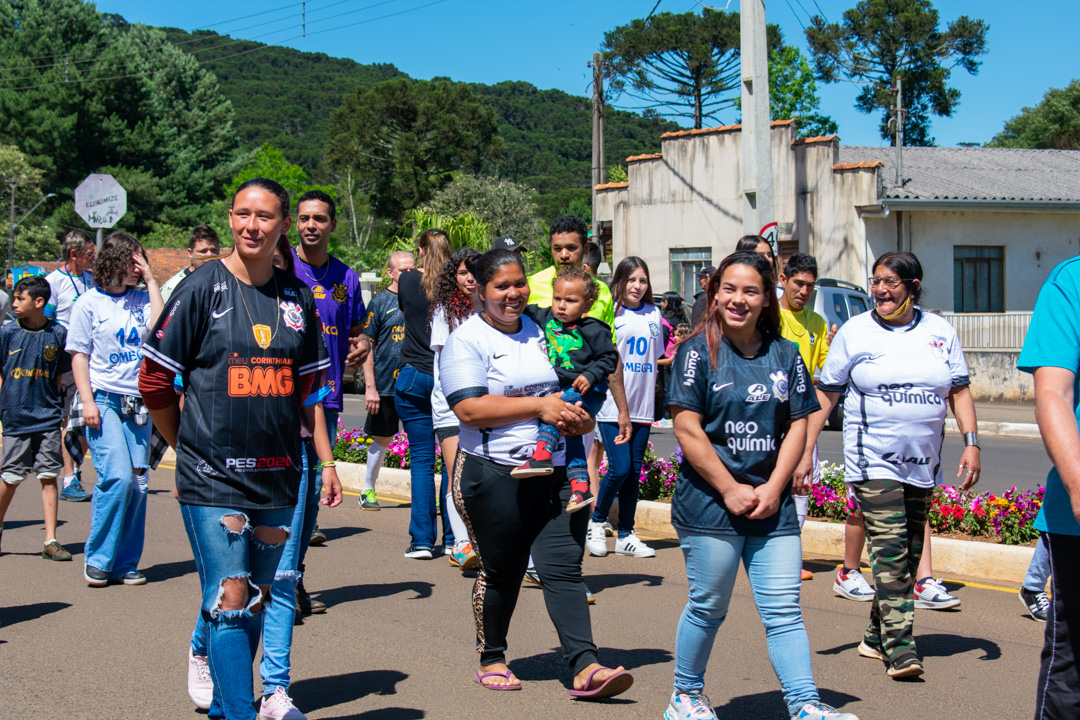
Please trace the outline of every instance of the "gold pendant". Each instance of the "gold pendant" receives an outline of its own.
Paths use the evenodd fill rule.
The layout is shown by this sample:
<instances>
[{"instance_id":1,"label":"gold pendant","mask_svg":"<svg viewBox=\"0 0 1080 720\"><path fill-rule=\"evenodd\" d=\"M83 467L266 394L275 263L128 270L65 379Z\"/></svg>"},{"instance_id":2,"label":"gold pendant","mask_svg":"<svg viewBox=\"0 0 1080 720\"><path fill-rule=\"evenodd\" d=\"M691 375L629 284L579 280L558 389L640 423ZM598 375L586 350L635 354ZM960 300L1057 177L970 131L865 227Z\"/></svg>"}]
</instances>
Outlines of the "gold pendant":
<instances>
[{"instance_id":1,"label":"gold pendant","mask_svg":"<svg viewBox=\"0 0 1080 720\"><path fill-rule=\"evenodd\" d=\"M269 347L272 339L271 329L268 325L262 324L256 324L252 326L254 337L259 347L265 350Z\"/></svg>"}]
</instances>

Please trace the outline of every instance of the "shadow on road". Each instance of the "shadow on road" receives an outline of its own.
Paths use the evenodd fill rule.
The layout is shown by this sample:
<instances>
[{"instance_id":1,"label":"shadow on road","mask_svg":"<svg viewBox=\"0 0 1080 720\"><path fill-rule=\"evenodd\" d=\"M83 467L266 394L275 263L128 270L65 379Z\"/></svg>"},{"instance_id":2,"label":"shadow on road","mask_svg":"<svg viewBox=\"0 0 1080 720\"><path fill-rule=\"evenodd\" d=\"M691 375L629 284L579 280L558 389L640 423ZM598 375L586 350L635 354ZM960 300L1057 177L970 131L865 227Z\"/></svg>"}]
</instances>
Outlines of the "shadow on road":
<instances>
[{"instance_id":1,"label":"shadow on road","mask_svg":"<svg viewBox=\"0 0 1080 720\"><path fill-rule=\"evenodd\" d=\"M194 560L189 560L179 561L167 563L163 563L146 568L141 571L145 574L149 582L160 582L176 578L182 577L188 574L197 572Z\"/></svg>"},{"instance_id":2,"label":"shadow on road","mask_svg":"<svg viewBox=\"0 0 1080 720\"><path fill-rule=\"evenodd\" d=\"M320 528L326 536L328 542L339 540L349 537L369 532L369 528L357 527L339 527L337 528Z\"/></svg>"},{"instance_id":3,"label":"shadow on road","mask_svg":"<svg viewBox=\"0 0 1080 720\"><path fill-rule=\"evenodd\" d=\"M714 700L717 720L742 720L746 718L771 717L782 717L787 715L787 708L780 690L735 697L725 703ZM833 691L825 688L819 688L821 701L838 708L850 702L860 701L861 698L845 693Z\"/></svg>"},{"instance_id":4,"label":"shadow on road","mask_svg":"<svg viewBox=\"0 0 1080 720\"><path fill-rule=\"evenodd\" d=\"M420 709L410 708L391 707L345 716L336 716L332 718L327 718L324 720L418 720L427 716Z\"/></svg>"},{"instance_id":5,"label":"shadow on road","mask_svg":"<svg viewBox=\"0 0 1080 720\"><path fill-rule=\"evenodd\" d=\"M1001 656L1001 651L998 644L988 639L948 634L929 634L915 636L918 653L923 657L947 657L961 654L974 650L981 650L984 654L978 659L987 661L998 660ZM853 651L859 646L859 641L855 641L816 652L821 655L838 655L849 651Z\"/></svg>"},{"instance_id":6,"label":"shadow on road","mask_svg":"<svg viewBox=\"0 0 1080 720\"><path fill-rule=\"evenodd\" d=\"M561 680L569 690L572 686L572 677L559 649L554 649L550 652L521 658L510 662L511 670L522 682L548 680ZM599 649L599 661L609 667L623 666L632 672L636 669L647 665L668 663L674 660L670 650L653 648L621 649L604 647Z\"/></svg>"},{"instance_id":7,"label":"shadow on road","mask_svg":"<svg viewBox=\"0 0 1080 720\"><path fill-rule=\"evenodd\" d=\"M630 585L642 583L649 587L659 587L663 581L663 576L632 573L618 574L587 575L585 579L588 589L594 592Z\"/></svg>"},{"instance_id":8,"label":"shadow on road","mask_svg":"<svg viewBox=\"0 0 1080 720\"><path fill-rule=\"evenodd\" d=\"M0 610L0 620L5 628L18 623L37 619L49 614L71 607L71 603L55 602L44 602L35 604L7 607Z\"/></svg>"},{"instance_id":9,"label":"shadow on road","mask_svg":"<svg viewBox=\"0 0 1080 720\"><path fill-rule=\"evenodd\" d=\"M362 584L347 586L325 590L317 594L318 598L329 606L334 606L357 601L389 596L405 592L415 593L413 597L406 599L421 599L430 597L432 593L433 583L420 581L378 584Z\"/></svg>"},{"instance_id":10,"label":"shadow on road","mask_svg":"<svg viewBox=\"0 0 1080 720\"><path fill-rule=\"evenodd\" d=\"M406 673L395 670L368 670L297 681L291 684L289 692L297 705L308 710L317 710L354 701L370 695L396 695L396 684L408 678ZM400 717L396 715L365 714L346 716L352 718ZM423 717L423 712L418 715L401 715L402 718ZM402 709L406 712L421 712L408 709Z\"/></svg>"}]
</instances>

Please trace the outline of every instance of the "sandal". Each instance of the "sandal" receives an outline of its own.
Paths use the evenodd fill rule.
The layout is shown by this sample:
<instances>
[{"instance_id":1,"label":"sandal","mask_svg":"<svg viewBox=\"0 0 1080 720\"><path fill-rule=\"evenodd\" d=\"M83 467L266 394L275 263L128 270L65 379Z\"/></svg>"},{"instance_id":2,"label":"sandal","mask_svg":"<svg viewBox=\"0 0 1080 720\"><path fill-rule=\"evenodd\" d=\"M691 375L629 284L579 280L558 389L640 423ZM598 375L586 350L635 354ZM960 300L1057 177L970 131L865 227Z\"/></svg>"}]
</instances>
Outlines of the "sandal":
<instances>
[{"instance_id":1,"label":"sandal","mask_svg":"<svg viewBox=\"0 0 1080 720\"><path fill-rule=\"evenodd\" d=\"M512 673L509 669L505 672L499 672L477 673L474 677L474 682L489 690L502 691L512 691L521 690L521 686L520 682L516 685L493 685L482 683L483 679L494 676L503 677L509 681Z\"/></svg>"},{"instance_id":2,"label":"sandal","mask_svg":"<svg viewBox=\"0 0 1080 720\"><path fill-rule=\"evenodd\" d=\"M611 670L611 668L601 667L593 671L589 676L584 690L570 690L571 699L597 699L613 697L622 693L631 687L634 681L633 676L626 670L619 671L606 678L599 686L590 689L594 675L601 670Z\"/></svg>"}]
</instances>

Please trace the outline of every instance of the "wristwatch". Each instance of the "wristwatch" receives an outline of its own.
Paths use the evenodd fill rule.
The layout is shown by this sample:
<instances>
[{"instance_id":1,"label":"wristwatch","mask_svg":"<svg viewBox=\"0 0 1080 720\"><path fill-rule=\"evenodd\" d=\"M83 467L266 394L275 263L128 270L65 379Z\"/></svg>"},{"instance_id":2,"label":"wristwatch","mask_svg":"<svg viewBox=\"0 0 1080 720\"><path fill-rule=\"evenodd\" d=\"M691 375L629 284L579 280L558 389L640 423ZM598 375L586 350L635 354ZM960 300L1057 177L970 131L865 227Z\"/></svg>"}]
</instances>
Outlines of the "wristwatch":
<instances>
[{"instance_id":1,"label":"wristwatch","mask_svg":"<svg viewBox=\"0 0 1080 720\"><path fill-rule=\"evenodd\" d=\"M967 432L963 434L965 447L969 447L973 446L981 449L977 432Z\"/></svg>"}]
</instances>

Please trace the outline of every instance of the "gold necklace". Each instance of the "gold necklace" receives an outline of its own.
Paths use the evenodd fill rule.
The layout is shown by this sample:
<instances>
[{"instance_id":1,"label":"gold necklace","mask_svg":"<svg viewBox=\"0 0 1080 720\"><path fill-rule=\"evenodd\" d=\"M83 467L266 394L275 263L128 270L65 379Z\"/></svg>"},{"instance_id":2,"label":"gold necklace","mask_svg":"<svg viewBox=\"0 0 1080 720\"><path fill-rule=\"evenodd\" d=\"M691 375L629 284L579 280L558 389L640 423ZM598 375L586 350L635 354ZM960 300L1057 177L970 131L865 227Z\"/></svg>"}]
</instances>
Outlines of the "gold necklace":
<instances>
[{"instance_id":1,"label":"gold necklace","mask_svg":"<svg viewBox=\"0 0 1080 720\"><path fill-rule=\"evenodd\" d=\"M804 306L801 312L802 317L800 326L797 322L788 323L791 333L797 337L801 337L806 334L808 317L807 308ZM802 332L796 332L795 327L791 326L801 327ZM796 313L789 311L793 319L796 317Z\"/></svg>"},{"instance_id":2,"label":"gold necklace","mask_svg":"<svg viewBox=\"0 0 1080 720\"><path fill-rule=\"evenodd\" d=\"M313 281L321 285L329 272L331 265L329 252L327 255L326 269L324 271L322 278L316 278L311 269L315 267L305 260L299 260L307 266L307 274ZM296 259L300 259L298 253Z\"/></svg>"},{"instance_id":3,"label":"gold necklace","mask_svg":"<svg viewBox=\"0 0 1080 720\"><path fill-rule=\"evenodd\" d=\"M275 309L276 320L275 327L272 333L269 326L264 324L256 324L246 303L246 300L243 295L242 286L238 278L235 278L237 283L238 291L253 331L254 338L261 349L268 349L273 339L277 334L279 329L281 313L279 311L280 300L278 291L278 287L275 272L274 276L275 290Z\"/></svg>"}]
</instances>

